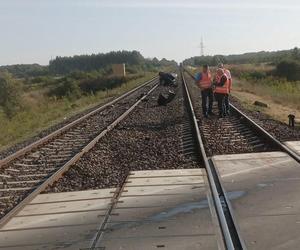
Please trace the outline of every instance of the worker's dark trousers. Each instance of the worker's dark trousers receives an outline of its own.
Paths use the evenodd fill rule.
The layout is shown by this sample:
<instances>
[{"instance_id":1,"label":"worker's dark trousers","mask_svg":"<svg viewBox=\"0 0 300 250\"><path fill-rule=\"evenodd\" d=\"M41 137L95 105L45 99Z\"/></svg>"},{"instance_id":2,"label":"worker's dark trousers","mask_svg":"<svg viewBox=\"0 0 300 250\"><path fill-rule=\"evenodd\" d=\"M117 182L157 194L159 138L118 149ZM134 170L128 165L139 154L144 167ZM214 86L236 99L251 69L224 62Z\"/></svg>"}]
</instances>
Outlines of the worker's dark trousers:
<instances>
[{"instance_id":1,"label":"worker's dark trousers","mask_svg":"<svg viewBox=\"0 0 300 250\"><path fill-rule=\"evenodd\" d=\"M213 92L211 88L207 89L205 89L201 91L202 103L202 107L203 115L206 115L212 113L213 99Z\"/></svg>"},{"instance_id":2,"label":"worker's dark trousers","mask_svg":"<svg viewBox=\"0 0 300 250\"><path fill-rule=\"evenodd\" d=\"M219 116L225 116L226 114L225 99L226 94L216 93L215 94L215 98L218 104Z\"/></svg>"},{"instance_id":3,"label":"worker's dark trousers","mask_svg":"<svg viewBox=\"0 0 300 250\"><path fill-rule=\"evenodd\" d=\"M225 110L226 114L229 114L230 112L229 98L229 94L226 94L225 97L224 101L225 105L225 109L227 110Z\"/></svg>"}]
</instances>

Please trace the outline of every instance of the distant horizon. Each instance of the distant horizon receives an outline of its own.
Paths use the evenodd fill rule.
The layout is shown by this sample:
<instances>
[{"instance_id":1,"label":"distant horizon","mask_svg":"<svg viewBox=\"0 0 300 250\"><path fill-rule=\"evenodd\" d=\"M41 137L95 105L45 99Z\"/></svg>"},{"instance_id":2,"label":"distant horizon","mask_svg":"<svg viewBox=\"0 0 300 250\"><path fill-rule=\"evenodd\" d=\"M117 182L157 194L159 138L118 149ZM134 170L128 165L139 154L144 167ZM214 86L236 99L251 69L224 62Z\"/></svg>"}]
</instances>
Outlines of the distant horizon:
<instances>
[{"instance_id":1,"label":"distant horizon","mask_svg":"<svg viewBox=\"0 0 300 250\"><path fill-rule=\"evenodd\" d=\"M286 49L268 50L251 51L247 52L240 53L226 54L222 54L204 55L205 56L215 56L217 55L224 56L241 55L251 53L267 52L271 52L286 51L291 50L299 47L295 46L294 47ZM53 57L52 59L54 59L57 57L69 57L86 55L99 54L105 54L111 52L122 51L126 51L125 49L121 49L119 50L114 50L106 52L96 52L83 54L65 55L58 55ZM37 64L41 66L48 66L51 59L51 57L48 62L48 64L43 64L36 62L22 63L8 64L4 64L0 65L0 67L18 65L28 65ZM154 56L148 57L150 56L145 56L141 51L135 50L139 52L140 52L143 57L147 59L151 59L156 58L159 60L161 60L164 58L171 61L172 60L176 61L178 63L183 62L181 61L179 62L175 60L176 59L162 57ZM188 57L182 60L184 60L193 57L197 57L201 55L196 55L194 56ZM129 51L134 51L135 49L131 50L126 50Z\"/></svg>"}]
</instances>

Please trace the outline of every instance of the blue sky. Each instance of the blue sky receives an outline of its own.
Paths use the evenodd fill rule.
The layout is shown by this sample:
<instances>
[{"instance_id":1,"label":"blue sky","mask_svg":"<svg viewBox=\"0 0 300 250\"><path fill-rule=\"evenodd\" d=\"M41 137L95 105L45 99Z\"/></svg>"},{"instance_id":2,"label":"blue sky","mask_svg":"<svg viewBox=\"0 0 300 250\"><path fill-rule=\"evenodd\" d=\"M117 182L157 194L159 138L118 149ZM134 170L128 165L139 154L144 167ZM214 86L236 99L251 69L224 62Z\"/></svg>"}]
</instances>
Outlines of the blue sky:
<instances>
[{"instance_id":1,"label":"blue sky","mask_svg":"<svg viewBox=\"0 0 300 250\"><path fill-rule=\"evenodd\" d=\"M294 0L281 1L277 0L212 0L206 1L196 0L75 0L0 0L1 39L0 44L0 65L20 63L33 63L48 64L50 57L105 52L113 50L137 50L147 57L153 57L173 59L180 61L186 58L200 54L199 44L202 36L205 44L205 54L231 54L242 53L251 51L287 49L300 46L300 14L300 1Z\"/></svg>"}]
</instances>

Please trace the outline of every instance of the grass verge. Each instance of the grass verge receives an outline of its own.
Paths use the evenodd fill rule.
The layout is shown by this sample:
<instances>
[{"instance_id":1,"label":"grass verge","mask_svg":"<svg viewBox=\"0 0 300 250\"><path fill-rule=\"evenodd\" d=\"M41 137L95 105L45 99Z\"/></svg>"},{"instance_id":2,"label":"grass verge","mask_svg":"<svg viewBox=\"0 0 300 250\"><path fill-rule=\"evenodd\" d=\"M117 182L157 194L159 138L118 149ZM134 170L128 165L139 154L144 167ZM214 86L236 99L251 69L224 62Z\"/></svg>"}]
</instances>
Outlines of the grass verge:
<instances>
[{"instance_id":1,"label":"grass verge","mask_svg":"<svg viewBox=\"0 0 300 250\"><path fill-rule=\"evenodd\" d=\"M262 81L253 83L253 82L245 80L234 79L233 91L233 95L237 97L243 104L247 108L253 110L258 110L269 115L273 118L281 121L287 123L288 119L287 116L292 113L296 115L296 117L300 118L300 84L293 83L287 82L277 82L267 83ZM260 101L265 103L269 106L267 108L263 108L252 105L256 101Z\"/></svg>"},{"instance_id":2,"label":"grass verge","mask_svg":"<svg viewBox=\"0 0 300 250\"><path fill-rule=\"evenodd\" d=\"M40 132L82 111L97 105L107 102L113 97L119 96L124 93L134 88L155 76L157 73L146 73L144 77L133 80L126 83L119 87L105 91L100 91L93 95L83 96L77 100L72 100L65 98L55 100L48 98L41 98L40 94L34 97L34 93L31 97L26 97L27 101L23 109L16 114L12 119L8 119L3 112L0 112L0 126L1 130L0 137L0 151L26 139L36 135Z\"/></svg>"}]
</instances>

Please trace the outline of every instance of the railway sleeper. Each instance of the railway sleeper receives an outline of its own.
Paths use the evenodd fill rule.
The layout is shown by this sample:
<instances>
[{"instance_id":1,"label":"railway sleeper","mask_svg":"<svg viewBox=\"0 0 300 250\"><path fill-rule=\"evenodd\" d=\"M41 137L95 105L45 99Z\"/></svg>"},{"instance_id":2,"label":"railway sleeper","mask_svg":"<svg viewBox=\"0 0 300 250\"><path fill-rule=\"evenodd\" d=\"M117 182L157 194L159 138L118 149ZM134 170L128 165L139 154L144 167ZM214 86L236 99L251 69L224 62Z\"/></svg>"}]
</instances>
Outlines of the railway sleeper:
<instances>
[{"instance_id":1,"label":"railway sleeper","mask_svg":"<svg viewBox=\"0 0 300 250\"><path fill-rule=\"evenodd\" d=\"M243 135L244 139L245 137L246 139L251 141L252 140L259 139L259 137L253 134L251 135Z\"/></svg>"},{"instance_id":2,"label":"railway sleeper","mask_svg":"<svg viewBox=\"0 0 300 250\"><path fill-rule=\"evenodd\" d=\"M256 144L260 144L263 142L259 139L254 141L249 141L249 144L253 145Z\"/></svg>"},{"instance_id":3,"label":"railway sleeper","mask_svg":"<svg viewBox=\"0 0 300 250\"><path fill-rule=\"evenodd\" d=\"M49 168L42 168L42 165L40 168L34 169L22 169L21 173L22 172L32 172L34 174L38 173L39 170L41 170L44 172L42 173L47 172L51 172L57 169L57 167Z\"/></svg>"},{"instance_id":4,"label":"railway sleeper","mask_svg":"<svg viewBox=\"0 0 300 250\"><path fill-rule=\"evenodd\" d=\"M14 166L21 167L37 167L41 165L39 164L33 164L19 163L13 163Z\"/></svg>"},{"instance_id":5,"label":"railway sleeper","mask_svg":"<svg viewBox=\"0 0 300 250\"><path fill-rule=\"evenodd\" d=\"M0 174L0 178L11 178L13 176L5 174Z\"/></svg>"},{"instance_id":6,"label":"railway sleeper","mask_svg":"<svg viewBox=\"0 0 300 250\"><path fill-rule=\"evenodd\" d=\"M8 168L4 170L6 171L13 172L13 173L20 172L20 170L11 168Z\"/></svg>"},{"instance_id":7,"label":"railway sleeper","mask_svg":"<svg viewBox=\"0 0 300 250\"><path fill-rule=\"evenodd\" d=\"M242 134L245 136L255 135L254 134L252 131L248 131L248 132Z\"/></svg>"},{"instance_id":8,"label":"railway sleeper","mask_svg":"<svg viewBox=\"0 0 300 250\"><path fill-rule=\"evenodd\" d=\"M45 154L52 153L59 153L57 152L62 151L60 150L52 148L47 149L49 148L45 149L42 149L43 153L47 153ZM73 152L73 148L71 149L66 149L62 148L63 152L67 154L72 154Z\"/></svg>"},{"instance_id":9,"label":"railway sleeper","mask_svg":"<svg viewBox=\"0 0 300 250\"><path fill-rule=\"evenodd\" d=\"M262 143L258 144L253 145L253 148L258 149L258 148L262 148L266 150L267 149L266 144Z\"/></svg>"},{"instance_id":10,"label":"railway sleeper","mask_svg":"<svg viewBox=\"0 0 300 250\"><path fill-rule=\"evenodd\" d=\"M12 188L0 189L0 192L15 191L21 191L32 190L37 187L33 186L31 187L24 187Z\"/></svg>"},{"instance_id":11,"label":"railway sleeper","mask_svg":"<svg viewBox=\"0 0 300 250\"><path fill-rule=\"evenodd\" d=\"M11 196L2 196L1 198L0 196L0 201L3 200L9 200L13 197Z\"/></svg>"},{"instance_id":12,"label":"railway sleeper","mask_svg":"<svg viewBox=\"0 0 300 250\"><path fill-rule=\"evenodd\" d=\"M243 127L238 129L238 131L244 133L248 132L252 132L253 134L253 131L247 127L243 126Z\"/></svg>"}]
</instances>

